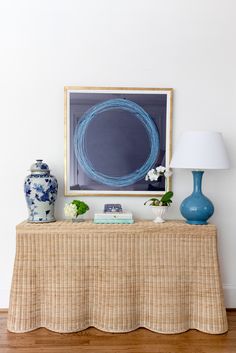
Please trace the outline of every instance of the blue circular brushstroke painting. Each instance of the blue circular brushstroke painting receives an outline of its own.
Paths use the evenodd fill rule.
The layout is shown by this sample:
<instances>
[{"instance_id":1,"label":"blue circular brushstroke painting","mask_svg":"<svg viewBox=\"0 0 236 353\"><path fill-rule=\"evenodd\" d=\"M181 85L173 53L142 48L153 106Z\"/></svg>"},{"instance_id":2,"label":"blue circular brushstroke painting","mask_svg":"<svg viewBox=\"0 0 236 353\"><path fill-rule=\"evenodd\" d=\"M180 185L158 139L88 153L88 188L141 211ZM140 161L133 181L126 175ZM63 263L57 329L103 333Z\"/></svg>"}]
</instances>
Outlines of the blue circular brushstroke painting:
<instances>
[{"instance_id":1,"label":"blue circular brushstroke painting","mask_svg":"<svg viewBox=\"0 0 236 353\"><path fill-rule=\"evenodd\" d=\"M85 173L89 177L97 182L113 187L122 187L131 185L139 180L144 178L146 174L153 166L156 162L160 147L159 134L157 128L149 114L140 106L134 102L126 99L117 98L115 99L111 99L95 105L85 112L77 124L74 135L74 149L77 160ZM147 133L150 145L150 153L143 165L127 175L117 176L111 176L103 174L102 172L95 169L88 156L86 148L86 132L91 121L97 117L101 113L111 110L123 110L131 113L132 118L137 119L142 123Z\"/></svg>"}]
</instances>

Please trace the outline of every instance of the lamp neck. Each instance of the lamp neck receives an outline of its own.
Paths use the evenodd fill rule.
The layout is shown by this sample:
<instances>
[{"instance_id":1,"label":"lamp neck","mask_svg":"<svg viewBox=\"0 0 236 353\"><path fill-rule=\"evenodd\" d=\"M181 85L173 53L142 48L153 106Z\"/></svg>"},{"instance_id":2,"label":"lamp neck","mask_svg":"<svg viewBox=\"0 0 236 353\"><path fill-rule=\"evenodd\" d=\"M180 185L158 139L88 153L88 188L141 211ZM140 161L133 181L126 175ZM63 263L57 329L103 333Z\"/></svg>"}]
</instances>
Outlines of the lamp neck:
<instances>
[{"instance_id":1,"label":"lamp neck","mask_svg":"<svg viewBox=\"0 0 236 353\"><path fill-rule=\"evenodd\" d=\"M194 186L193 191L195 193L202 193L202 178L204 171L192 171L193 177Z\"/></svg>"}]
</instances>

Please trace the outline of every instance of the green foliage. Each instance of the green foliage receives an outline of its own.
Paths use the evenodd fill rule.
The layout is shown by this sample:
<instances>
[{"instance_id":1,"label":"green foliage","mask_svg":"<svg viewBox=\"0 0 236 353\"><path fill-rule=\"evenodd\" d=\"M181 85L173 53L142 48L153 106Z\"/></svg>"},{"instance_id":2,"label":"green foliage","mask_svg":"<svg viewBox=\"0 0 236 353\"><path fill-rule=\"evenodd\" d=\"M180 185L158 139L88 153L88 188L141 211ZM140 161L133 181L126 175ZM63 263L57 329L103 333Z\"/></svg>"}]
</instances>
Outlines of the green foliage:
<instances>
[{"instance_id":1,"label":"green foliage","mask_svg":"<svg viewBox=\"0 0 236 353\"><path fill-rule=\"evenodd\" d=\"M74 200L73 199L72 204L76 205L77 211L76 218L79 215L81 215L85 213L89 210L89 206L84 202L79 200Z\"/></svg>"},{"instance_id":2,"label":"green foliage","mask_svg":"<svg viewBox=\"0 0 236 353\"><path fill-rule=\"evenodd\" d=\"M160 199L156 198L152 198L146 201L144 204L145 206L148 202L150 206L170 206L170 205L172 202L173 192L171 191L169 191L165 193Z\"/></svg>"},{"instance_id":3,"label":"green foliage","mask_svg":"<svg viewBox=\"0 0 236 353\"><path fill-rule=\"evenodd\" d=\"M173 197L173 192L171 191L169 191L165 193L162 197L160 201L160 203L164 206L169 206L172 202L171 198Z\"/></svg>"}]
</instances>

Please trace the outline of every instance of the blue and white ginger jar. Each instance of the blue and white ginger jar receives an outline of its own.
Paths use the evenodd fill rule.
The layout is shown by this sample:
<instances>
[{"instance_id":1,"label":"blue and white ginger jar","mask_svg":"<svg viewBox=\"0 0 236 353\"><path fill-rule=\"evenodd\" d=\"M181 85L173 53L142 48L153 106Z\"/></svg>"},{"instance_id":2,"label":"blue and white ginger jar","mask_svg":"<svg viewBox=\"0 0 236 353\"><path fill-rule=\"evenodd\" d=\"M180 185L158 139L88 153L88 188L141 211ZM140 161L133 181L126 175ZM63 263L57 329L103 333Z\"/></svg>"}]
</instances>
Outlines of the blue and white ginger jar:
<instances>
[{"instance_id":1,"label":"blue and white ginger jar","mask_svg":"<svg viewBox=\"0 0 236 353\"><path fill-rule=\"evenodd\" d=\"M42 223L49 222L53 222L56 220L54 216L54 207L55 201L57 197L58 185L56 178L50 174L49 166L41 160L36 160L36 162L32 165L30 170L31 174L26 177L24 184L24 190L27 203L28 207L29 215L28 222L37 222Z\"/></svg>"}]
</instances>

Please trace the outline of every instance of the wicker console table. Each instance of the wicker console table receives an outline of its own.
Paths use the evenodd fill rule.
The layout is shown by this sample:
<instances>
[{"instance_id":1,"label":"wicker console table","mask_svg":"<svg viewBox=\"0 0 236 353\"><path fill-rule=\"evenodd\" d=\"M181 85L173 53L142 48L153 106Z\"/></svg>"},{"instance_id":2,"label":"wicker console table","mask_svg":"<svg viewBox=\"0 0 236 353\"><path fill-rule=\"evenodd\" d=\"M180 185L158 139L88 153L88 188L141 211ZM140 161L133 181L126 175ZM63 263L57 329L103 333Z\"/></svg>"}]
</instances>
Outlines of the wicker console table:
<instances>
[{"instance_id":1,"label":"wicker console table","mask_svg":"<svg viewBox=\"0 0 236 353\"><path fill-rule=\"evenodd\" d=\"M159 333L178 333L191 329L195 329L214 334L222 333L228 330L218 266L216 239L216 229L215 225L199 226L188 225L180 221L171 221L161 224L139 221L131 225L96 225L91 222L73 223L65 220L48 224L31 224L24 222L17 226L17 237L16 254L10 301L8 321L8 330L14 332L24 332L43 327L59 332L70 332L79 331L91 326L110 332L127 332L142 326Z\"/></svg>"}]
</instances>

